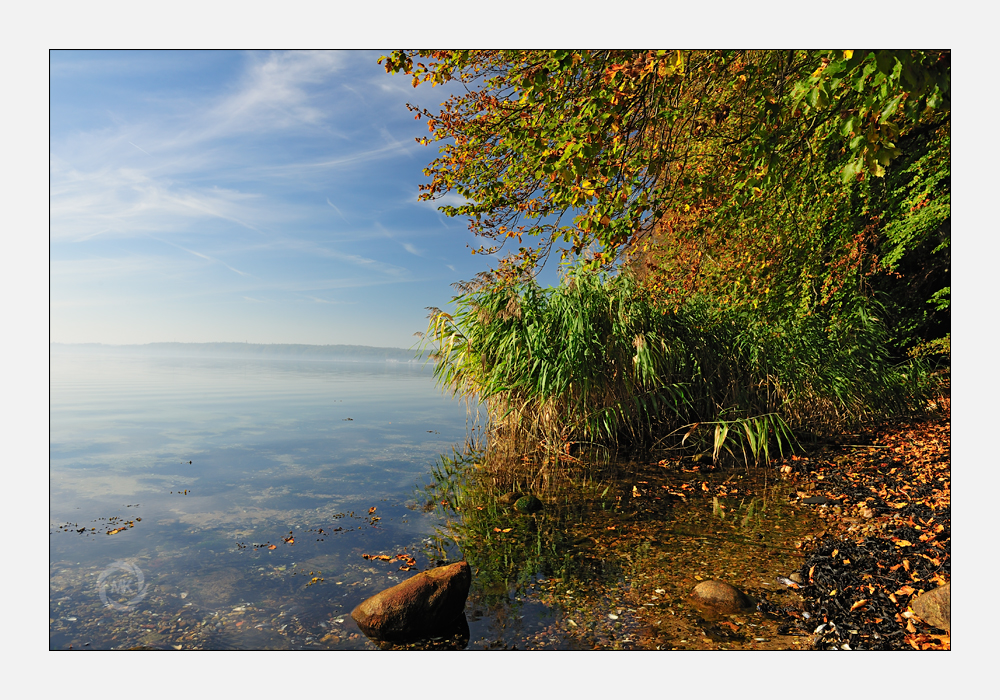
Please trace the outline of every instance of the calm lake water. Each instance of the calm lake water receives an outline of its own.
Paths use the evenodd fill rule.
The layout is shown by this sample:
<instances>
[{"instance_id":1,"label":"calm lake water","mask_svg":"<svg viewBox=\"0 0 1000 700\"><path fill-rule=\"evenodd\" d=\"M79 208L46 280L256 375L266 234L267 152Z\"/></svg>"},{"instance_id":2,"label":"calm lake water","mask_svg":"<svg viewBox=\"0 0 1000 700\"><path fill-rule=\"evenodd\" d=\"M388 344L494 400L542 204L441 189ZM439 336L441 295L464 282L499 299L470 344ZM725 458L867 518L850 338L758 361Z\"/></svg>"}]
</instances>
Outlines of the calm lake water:
<instances>
[{"instance_id":1,"label":"calm lake water","mask_svg":"<svg viewBox=\"0 0 1000 700\"><path fill-rule=\"evenodd\" d=\"M50 507L51 648L127 648L138 645L171 646L289 648L332 634L342 643L366 646L347 614L362 599L404 577L398 567L374 569L362 553L417 551L441 518L416 508L414 499L436 458L466 438L466 407L435 388L429 367L404 363L358 363L77 355L58 352L51 357ZM215 618L249 604L258 614L256 635L229 638L174 634L190 626L216 629ZM278 630L297 613L316 628L311 635ZM164 632L163 619L192 623Z\"/></svg>"},{"instance_id":2,"label":"calm lake water","mask_svg":"<svg viewBox=\"0 0 1000 700\"><path fill-rule=\"evenodd\" d=\"M50 437L50 649L376 649L349 617L360 601L428 567L465 558L473 568L466 637L428 642L422 648L513 649L639 649L795 648L799 639L779 635L776 622L752 610L722 619L692 607L687 596L698 581L721 578L779 606L794 603L774 580L800 566L795 542L818 528L816 520L788 505L786 485L739 470L707 473L685 458L585 465L573 457L552 464L527 456L512 467L492 471L455 452L475 433L465 405L437 389L429 367L418 364L120 356L58 352L51 354ZM523 516L504 503L503 495L516 490L539 493L546 505L540 513Z\"/></svg>"}]
</instances>

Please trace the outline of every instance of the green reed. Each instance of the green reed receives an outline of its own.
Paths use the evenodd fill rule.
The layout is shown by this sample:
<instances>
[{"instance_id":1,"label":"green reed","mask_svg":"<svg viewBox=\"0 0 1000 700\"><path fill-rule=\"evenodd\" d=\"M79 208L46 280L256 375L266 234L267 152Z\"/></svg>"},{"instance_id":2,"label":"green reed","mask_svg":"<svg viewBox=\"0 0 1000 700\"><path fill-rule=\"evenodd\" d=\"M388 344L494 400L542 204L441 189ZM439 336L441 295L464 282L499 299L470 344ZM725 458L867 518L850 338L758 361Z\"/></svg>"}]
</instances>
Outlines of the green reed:
<instances>
[{"instance_id":1,"label":"green reed","mask_svg":"<svg viewBox=\"0 0 1000 700\"><path fill-rule=\"evenodd\" d=\"M891 366L882 323L873 314L870 300L853 308L800 310L713 306L709 300L697 298L676 309L660 307L627 275L570 274L556 287L543 289L532 281L503 286L486 277L456 298L454 315L433 308L423 346L431 346L437 382L461 396L487 404L492 442L513 445L512 455L541 447L550 455L567 453L574 444L646 448L668 436L708 447L716 458L723 449L752 461L769 459L772 448L784 452L794 441L793 429L820 433L840 429L874 414L918 408L927 388L927 373L917 362Z\"/></svg>"}]
</instances>

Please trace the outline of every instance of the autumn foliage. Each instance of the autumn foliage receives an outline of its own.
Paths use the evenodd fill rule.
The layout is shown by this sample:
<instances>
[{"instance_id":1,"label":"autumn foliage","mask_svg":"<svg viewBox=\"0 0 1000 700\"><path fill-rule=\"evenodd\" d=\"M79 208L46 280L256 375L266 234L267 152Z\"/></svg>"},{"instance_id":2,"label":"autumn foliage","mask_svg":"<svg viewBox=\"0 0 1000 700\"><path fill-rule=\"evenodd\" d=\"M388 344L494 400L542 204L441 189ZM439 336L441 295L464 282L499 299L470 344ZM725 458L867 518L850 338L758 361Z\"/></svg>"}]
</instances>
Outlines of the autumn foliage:
<instances>
[{"instance_id":1,"label":"autumn foliage","mask_svg":"<svg viewBox=\"0 0 1000 700\"><path fill-rule=\"evenodd\" d=\"M736 392L760 391L785 419L803 424L812 420L795 407L812 401L833 424L911 406L899 391L918 397L932 362L947 362L950 288L950 53L946 51L795 51L562 50L556 51L396 51L381 60L387 71L410 75L414 86L462 81L463 86L436 111L409 106L428 131L417 140L439 147L420 187L425 200L456 192L466 203L440 207L446 215L467 218L471 230L487 242L473 253L499 255L499 262L458 298L465 325L435 314L428 339L446 357L464 339L502 337L477 327L486 293L518 299L523 312L543 296L527 291L538 267L557 258L565 266L564 285L594 274L605 284L622 275L630 278L629 288L655 311L648 323L609 345L595 327L528 352L528 333L517 334L518 352L528 359L521 375L477 385L488 397L529 385L562 342L581 344L573 357L634 354L641 368L642 347L635 338L659 325L656 314L699 328L736 328L729 351L712 358L731 374L751 366ZM741 401L729 388L711 398L695 419L716 420L727 413L745 418L761 406ZM580 415L597 415L627 370L606 365L610 380L595 395L603 397ZM788 379L806 362L823 381L790 392ZM467 369L499 350L467 342L462 346L477 358L462 365ZM493 313L488 320L524 325L521 319ZM564 377L581 368L578 363L550 371ZM568 400L581 386L547 398ZM874 391L855 391L859 381L869 382ZM473 384L486 375L465 372Z\"/></svg>"}]
</instances>

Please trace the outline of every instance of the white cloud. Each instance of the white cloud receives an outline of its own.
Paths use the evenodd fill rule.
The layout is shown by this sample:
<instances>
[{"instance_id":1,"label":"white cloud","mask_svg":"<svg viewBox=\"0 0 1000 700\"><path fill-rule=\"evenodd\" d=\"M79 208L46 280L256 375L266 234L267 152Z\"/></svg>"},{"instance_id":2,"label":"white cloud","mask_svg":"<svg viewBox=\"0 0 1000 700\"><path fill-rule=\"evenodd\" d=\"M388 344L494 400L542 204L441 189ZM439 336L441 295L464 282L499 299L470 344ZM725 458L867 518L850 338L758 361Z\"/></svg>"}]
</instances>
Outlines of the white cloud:
<instances>
[{"instance_id":1,"label":"white cloud","mask_svg":"<svg viewBox=\"0 0 1000 700\"><path fill-rule=\"evenodd\" d=\"M350 223L339 208L331 202L329 198L326 198L326 201L329 206L332 207L345 222Z\"/></svg>"},{"instance_id":2,"label":"white cloud","mask_svg":"<svg viewBox=\"0 0 1000 700\"><path fill-rule=\"evenodd\" d=\"M211 262L219 264L236 273L242 276L250 276L249 273L241 271L218 259L193 250L187 248L168 241L161 241L196 256Z\"/></svg>"},{"instance_id":3,"label":"white cloud","mask_svg":"<svg viewBox=\"0 0 1000 700\"><path fill-rule=\"evenodd\" d=\"M208 128L200 134L202 139L241 130L271 131L301 124L318 124L325 118L325 112L317 103L318 99L306 88L311 85L320 85L341 67L342 59L337 53L326 51L294 51L282 53L271 53L263 60L252 54L250 67L236 92L224 98L207 113Z\"/></svg>"},{"instance_id":4,"label":"white cloud","mask_svg":"<svg viewBox=\"0 0 1000 700\"><path fill-rule=\"evenodd\" d=\"M262 207L248 207L248 201L259 199L259 195L226 188L212 187L200 190L176 185L169 180L155 180L138 169L119 167L86 172L53 168L50 203L51 233L53 240L67 239L80 241L107 233L131 236L153 232L174 231L199 219L222 219L259 233L259 228L247 221L266 218Z\"/></svg>"},{"instance_id":5,"label":"white cloud","mask_svg":"<svg viewBox=\"0 0 1000 700\"><path fill-rule=\"evenodd\" d=\"M306 299L307 298L317 303L337 305L345 303L340 301L323 299L310 295L306 295Z\"/></svg>"}]
</instances>

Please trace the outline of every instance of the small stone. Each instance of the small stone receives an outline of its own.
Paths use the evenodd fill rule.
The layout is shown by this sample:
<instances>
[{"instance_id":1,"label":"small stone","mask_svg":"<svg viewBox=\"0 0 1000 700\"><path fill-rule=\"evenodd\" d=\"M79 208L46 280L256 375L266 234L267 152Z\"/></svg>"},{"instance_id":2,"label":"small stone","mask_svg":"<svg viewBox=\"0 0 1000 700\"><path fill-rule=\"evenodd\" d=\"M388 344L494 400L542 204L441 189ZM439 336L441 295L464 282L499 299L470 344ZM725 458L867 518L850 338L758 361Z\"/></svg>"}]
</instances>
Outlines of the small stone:
<instances>
[{"instance_id":1,"label":"small stone","mask_svg":"<svg viewBox=\"0 0 1000 700\"><path fill-rule=\"evenodd\" d=\"M911 606L915 614L930 625L950 632L950 583L938 588L920 595L911 602Z\"/></svg>"},{"instance_id":2,"label":"small stone","mask_svg":"<svg viewBox=\"0 0 1000 700\"><path fill-rule=\"evenodd\" d=\"M803 577L797 572L792 572L788 578L796 583L801 584L803 583Z\"/></svg>"},{"instance_id":3,"label":"small stone","mask_svg":"<svg viewBox=\"0 0 1000 700\"><path fill-rule=\"evenodd\" d=\"M713 608L721 612L734 613L753 605L747 596L732 585L719 581L710 580L699 583L692 592L691 596L695 601Z\"/></svg>"}]
</instances>

